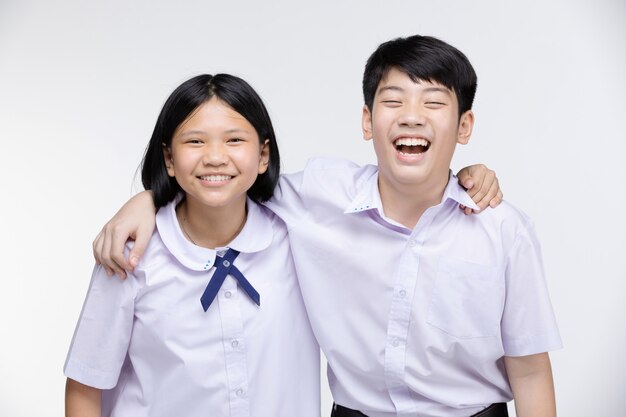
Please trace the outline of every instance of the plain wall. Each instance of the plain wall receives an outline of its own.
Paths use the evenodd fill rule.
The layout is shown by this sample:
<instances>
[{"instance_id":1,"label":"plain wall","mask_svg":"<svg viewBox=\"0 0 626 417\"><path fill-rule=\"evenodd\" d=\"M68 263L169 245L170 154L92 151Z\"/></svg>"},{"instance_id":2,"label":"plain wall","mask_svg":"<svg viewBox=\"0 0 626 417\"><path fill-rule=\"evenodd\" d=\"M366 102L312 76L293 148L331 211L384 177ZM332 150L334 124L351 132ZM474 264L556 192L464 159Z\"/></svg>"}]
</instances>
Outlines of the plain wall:
<instances>
[{"instance_id":1,"label":"plain wall","mask_svg":"<svg viewBox=\"0 0 626 417\"><path fill-rule=\"evenodd\" d=\"M301 169L308 157L320 155L346 156L362 163L375 162L371 144L361 139L361 74L366 59L378 44L394 37L417 33L437 36L465 51L478 72L479 84L475 107L476 127L470 144L457 150L452 168L480 162L496 170L506 197L533 217L542 241L547 277L565 348L552 354L559 413L569 417L623 415L626 402L626 301L626 237L624 172L626 95L626 1L565 1L393 1L353 0L305 2L283 1L48 1L0 0L0 119L2 198L0 222L1 252L0 325L0 416L63 415L64 379L61 370L92 270L91 242L102 225L137 188L136 170L165 97L182 81L199 73L233 72L249 81L265 99L276 127L286 172ZM323 415L327 417L332 399L324 387Z\"/></svg>"}]
</instances>

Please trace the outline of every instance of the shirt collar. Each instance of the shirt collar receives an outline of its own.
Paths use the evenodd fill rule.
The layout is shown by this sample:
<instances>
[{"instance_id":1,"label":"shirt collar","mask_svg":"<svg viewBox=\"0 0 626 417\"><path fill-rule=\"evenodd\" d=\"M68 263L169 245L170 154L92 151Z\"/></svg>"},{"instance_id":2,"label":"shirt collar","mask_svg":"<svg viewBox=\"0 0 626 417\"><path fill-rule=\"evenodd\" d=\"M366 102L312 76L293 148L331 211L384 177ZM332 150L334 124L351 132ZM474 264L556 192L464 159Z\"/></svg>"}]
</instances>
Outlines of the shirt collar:
<instances>
[{"instance_id":1,"label":"shirt collar","mask_svg":"<svg viewBox=\"0 0 626 417\"><path fill-rule=\"evenodd\" d=\"M375 173L365 180L357 190L357 195L351 202L349 206L345 209L344 213L348 214L352 213L356 213L369 210L377 210L380 215L384 218L384 211L378 187L378 170ZM449 179L444 192L441 202L443 203L448 200L452 200L467 207L478 210L479 208L465 190L459 183L457 178L450 170Z\"/></svg>"},{"instance_id":2,"label":"shirt collar","mask_svg":"<svg viewBox=\"0 0 626 417\"><path fill-rule=\"evenodd\" d=\"M459 183L458 178L450 170L448 183L444 192L442 199L442 203L444 203L448 200L452 200L459 204L463 205L471 209L480 210L480 209L472 199L466 191Z\"/></svg>"},{"instance_id":3,"label":"shirt collar","mask_svg":"<svg viewBox=\"0 0 626 417\"><path fill-rule=\"evenodd\" d=\"M182 198L182 193L176 199L160 209L156 216L156 226L162 241L173 256L182 264L189 269L199 271L208 270L214 266L216 256L225 248L210 249L197 246L186 239L180 227L176 214L176 206ZM241 231L227 247L234 249L242 253L251 253L264 250L271 244L273 237L273 228L271 219L258 204L248 198L247 203L247 219Z\"/></svg>"}]
</instances>

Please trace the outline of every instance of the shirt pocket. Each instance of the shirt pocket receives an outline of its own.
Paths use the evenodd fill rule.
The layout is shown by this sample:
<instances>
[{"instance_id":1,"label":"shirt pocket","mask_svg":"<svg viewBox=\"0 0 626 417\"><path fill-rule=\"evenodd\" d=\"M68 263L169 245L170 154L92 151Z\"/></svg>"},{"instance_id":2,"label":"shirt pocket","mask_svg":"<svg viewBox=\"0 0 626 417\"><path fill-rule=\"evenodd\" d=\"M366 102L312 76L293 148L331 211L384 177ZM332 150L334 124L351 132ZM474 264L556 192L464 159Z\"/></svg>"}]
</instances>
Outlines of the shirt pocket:
<instances>
[{"instance_id":1,"label":"shirt pocket","mask_svg":"<svg viewBox=\"0 0 626 417\"><path fill-rule=\"evenodd\" d=\"M498 336L500 332L500 323L502 312L503 295L502 284L498 278L498 268L476 264L460 260L442 258L439 263L427 315L427 323L457 338L473 338Z\"/></svg>"}]
</instances>

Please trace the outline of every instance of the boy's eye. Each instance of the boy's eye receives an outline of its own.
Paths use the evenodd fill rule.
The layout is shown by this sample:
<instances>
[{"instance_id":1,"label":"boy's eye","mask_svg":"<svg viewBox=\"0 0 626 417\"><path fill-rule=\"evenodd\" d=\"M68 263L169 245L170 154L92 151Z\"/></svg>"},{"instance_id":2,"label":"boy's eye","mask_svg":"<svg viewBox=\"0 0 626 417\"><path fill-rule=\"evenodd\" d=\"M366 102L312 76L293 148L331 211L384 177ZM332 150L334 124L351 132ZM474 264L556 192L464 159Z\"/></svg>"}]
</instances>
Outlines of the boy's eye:
<instances>
[{"instance_id":1,"label":"boy's eye","mask_svg":"<svg viewBox=\"0 0 626 417\"><path fill-rule=\"evenodd\" d=\"M388 105L392 106L401 105L401 101L397 100L383 100L382 103Z\"/></svg>"},{"instance_id":2,"label":"boy's eye","mask_svg":"<svg viewBox=\"0 0 626 417\"><path fill-rule=\"evenodd\" d=\"M186 141L186 143L195 144L199 144L203 142L199 139L195 139L191 138Z\"/></svg>"},{"instance_id":3,"label":"boy's eye","mask_svg":"<svg viewBox=\"0 0 626 417\"><path fill-rule=\"evenodd\" d=\"M446 104L442 102L434 101L429 101L425 103L427 106L436 107L445 106Z\"/></svg>"},{"instance_id":4,"label":"boy's eye","mask_svg":"<svg viewBox=\"0 0 626 417\"><path fill-rule=\"evenodd\" d=\"M243 142L243 139L237 137L235 138L231 138L227 141L230 143L234 143Z\"/></svg>"}]
</instances>

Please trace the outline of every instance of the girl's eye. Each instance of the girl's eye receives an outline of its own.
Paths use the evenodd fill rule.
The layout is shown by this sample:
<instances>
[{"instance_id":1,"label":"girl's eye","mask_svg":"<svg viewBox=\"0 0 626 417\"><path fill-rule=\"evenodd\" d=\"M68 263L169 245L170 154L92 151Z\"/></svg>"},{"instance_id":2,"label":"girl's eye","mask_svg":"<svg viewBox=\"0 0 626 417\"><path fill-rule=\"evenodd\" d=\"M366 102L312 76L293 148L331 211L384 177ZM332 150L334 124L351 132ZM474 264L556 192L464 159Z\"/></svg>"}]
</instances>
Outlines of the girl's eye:
<instances>
[{"instance_id":1,"label":"girl's eye","mask_svg":"<svg viewBox=\"0 0 626 417\"><path fill-rule=\"evenodd\" d=\"M198 144L202 143L201 140L197 139L189 139L188 138L187 143L192 144Z\"/></svg>"},{"instance_id":2,"label":"girl's eye","mask_svg":"<svg viewBox=\"0 0 626 417\"><path fill-rule=\"evenodd\" d=\"M236 143L241 142L244 140L240 138L232 138L227 141L230 143Z\"/></svg>"}]
</instances>

